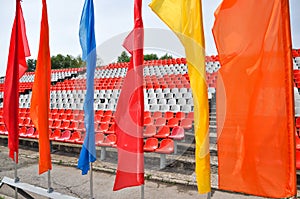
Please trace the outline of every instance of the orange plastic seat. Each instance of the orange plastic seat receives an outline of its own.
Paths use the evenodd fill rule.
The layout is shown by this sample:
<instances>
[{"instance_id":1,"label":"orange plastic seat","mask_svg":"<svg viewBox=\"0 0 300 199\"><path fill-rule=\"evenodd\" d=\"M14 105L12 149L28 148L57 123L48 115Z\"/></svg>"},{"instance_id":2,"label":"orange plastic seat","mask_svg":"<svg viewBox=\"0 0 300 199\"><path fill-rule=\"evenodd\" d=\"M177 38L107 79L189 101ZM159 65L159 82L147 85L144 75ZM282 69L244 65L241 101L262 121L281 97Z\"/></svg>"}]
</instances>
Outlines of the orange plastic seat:
<instances>
[{"instance_id":1,"label":"orange plastic seat","mask_svg":"<svg viewBox=\"0 0 300 199\"><path fill-rule=\"evenodd\" d=\"M80 122L76 130L81 131L83 131L85 128L84 121L83 121L81 122Z\"/></svg>"},{"instance_id":2,"label":"orange plastic seat","mask_svg":"<svg viewBox=\"0 0 300 199\"><path fill-rule=\"evenodd\" d=\"M108 134L110 135L106 136L104 140L99 146L112 147L116 147L116 144L117 138L115 134Z\"/></svg>"},{"instance_id":3,"label":"orange plastic seat","mask_svg":"<svg viewBox=\"0 0 300 199\"><path fill-rule=\"evenodd\" d=\"M54 140L60 137L61 136L61 132L60 129L55 129L50 136L49 140L50 138L50 140Z\"/></svg>"},{"instance_id":4,"label":"orange plastic seat","mask_svg":"<svg viewBox=\"0 0 300 199\"><path fill-rule=\"evenodd\" d=\"M148 118L144 118L144 126L148 126L153 124L153 122L151 118L152 117L146 117Z\"/></svg>"},{"instance_id":5,"label":"orange plastic seat","mask_svg":"<svg viewBox=\"0 0 300 199\"><path fill-rule=\"evenodd\" d=\"M155 121L154 125L158 127L163 126L167 125L166 124L166 118L157 118Z\"/></svg>"},{"instance_id":6,"label":"orange plastic seat","mask_svg":"<svg viewBox=\"0 0 300 199\"><path fill-rule=\"evenodd\" d=\"M154 111L152 118L155 119L163 117L162 116L162 112L157 112L159 111L155 112Z\"/></svg>"},{"instance_id":7,"label":"orange plastic seat","mask_svg":"<svg viewBox=\"0 0 300 199\"><path fill-rule=\"evenodd\" d=\"M170 132L170 128L166 126L163 126L159 128L158 131L154 136L154 137L159 138L167 138L169 136Z\"/></svg>"},{"instance_id":8,"label":"orange plastic seat","mask_svg":"<svg viewBox=\"0 0 300 199\"><path fill-rule=\"evenodd\" d=\"M171 139L165 138L167 139L163 139L160 144L159 148L156 149L155 152L163 154L170 154L174 152L174 143L172 139Z\"/></svg>"},{"instance_id":9,"label":"orange plastic seat","mask_svg":"<svg viewBox=\"0 0 300 199\"><path fill-rule=\"evenodd\" d=\"M152 117L151 116L151 112L149 111L145 111L144 114L144 118Z\"/></svg>"},{"instance_id":10,"label":"orange plastic seat","mask_svg":"<svg viewBox=\"0 0 300 199\"><path fill-rule=\"evenodd\" d=\"M181 127L188 130L193 128L192 127L193 120L189 118L186 118L182 120L180 124Z\"/></svg>"},{"instance_id":11,"label":"orange plastic seat","mask_svg":"<svg viewBox=\"0 0 300 199\"><path fill-rule=\"evenodd\" d=\"M19 136L22 137L26 137L27 132L27 128L24 126L20 128L19 131ZM1 131L0 129L0 133L1 135ZM4 126L4 125L3 124L3 126ZM2 127L2 126L1 125L1 127ZM3 132L4 132L4 131L3 130Z\"/></svg>"},{"instance_id":12,"label":"orange plastic seat","mask_svg":"<svg viewBox=\"0 0 300 199\"><path fill-rule=\"evenodd\" d=\"M65 121L61 124L60 128L64 130L66 130L70 125L70 121Z\"/></svg>"},{"instance_id":13,"label":"orange plastic seat","mask_svg":"<svg viewBox=\"0 0 300 199\"><path fill-rule=\"evenodd\" d=\"M115 123L112 123L109 128L106 132L106 134L114 134L115 132Z\"/></svg>"},{"instance_id":14,"label":"orange plastic seat","mask_svg":"<svg viewBox=\"0 0 300 199\"><path fill-rule=\"evenodd\" d=\"M145 152L154 152L158 147L158 139L156 138L148 138L145 143L143 148Z\"/></svg>"},{"instance_id":15,"label":"orange plastic seat","mask_svg":"<svg viewBox=\"0 0 300 199\"><path fill-rule=\"evenodd\" d=\"M164 117L165 118L168 120L172 119L174 117L174 113L172 112L165 112Z\"/></svg>"},{"instance_id":16,"label":"orange plastic seat","mask_svg":"<svg viewBox=\"0 0 300 199\"><path fill-rule=\"evenodd\" d=\"M78 121L72 121L70 125L68 125L70 126L65 129L72 131L73 131L78 128L78 124L79 126Z\"/></svg>"},{"instance_id":17,"label":"orange plastic seat","mask_svg":"<svg viewBox=\"0 0 300 199\"><path fill-rule=\"evenodd\" d=\"M168 120L167 126L171 128L177 126L178 126L179 120L176 118L170 118L172 119Z\"/></svg>"},{"instance_id":18,"label":"orange plastic seat","mask_svg":"<svg viewBox=\"0 0 300 199\"><path fill-rule=\"evenodd\" d=\"M194 112L190 112L187 114L187 118L189 118L193 120L194 118Z\"/></svg>"},{"instance_id":19,"label":"orange plastic seat","mask_svg":"<svg viewBox=\"0 0 300 199\"><path fill-rule=\"evenodd\" d=\"M156 133L156 127L152 125L151 126L147 126L144 132L143 137L146 138L154 136Z\"/></svg>"},{"instance_id":20,"label":"orange plastic seat","mask_svg":"<svg viewBox=\"0 0 300 199\"><path fill-rule=\"evenodd\" d=\"M33 135L35 131L36 130L32 127L31 127L27 129L25 137L28 137L33 136Z\"/></svg>"},{"instance_id":21,"label":"orange plastic seat","mask_svg":"<svg viewBox=\"0 0 300 199\"><path fill-rule=\"evenodd\" d=\"M96 133L95 136L95 144L98 146L100 146L101 143L103 143L105 136L103 133Z\"/></svg>"},{"instance_id":22,"label":"orange plastic seat","mask_svg":"<svg viewBox=\"0 0 300 199\"><path fill-rule=\"evenodd\" d=\"M100 131L102 133L106 133L107 132L109 128L109 124L107 123L100 123L98 127L98 131Z\"/></svg>"},{"instance_id":23,"label":"orange plastic seat","mask_svg":"<svg viewBox=\"0 0 300 199\"><path fill-rule=\"evenodd\" d=\"M60 128L61 124L61 121L59 120L54 120L54 121L51 127L52 128L54 129L55 127L56 129Z\"/></svg>"},{"instance_id":24,"label":"orange plastic seat","mask_svg":"<svg viewBox=\"0 0 300 199\"><path fill-rule=\"evenodd\" d=\"M169 138L171 138L175 140L180 140L184 139L184 129L182 127L178 126L174 127L172 130L171 135L169 135Z\"/></svg>"},{"instance_id":25,"label":"orange plastic seat","mask_svg":"<svg viewBox=\"0 0 300 199\"><path fill-rule=\"evenodd\" d=\"M69 142L74 143L80 140L81 136L81 132L77 131L76 131L72 133L70 138L67 140L65 141Z\"/></svg>"},{"instance_id":26,"label":"orange plastic seat","mask_svg":"<svg viewBox=\"0 0 300 199\"><path fill-rule=\"evenodd\" d=\"M70 139L71 135L71 131L67 130L63 132L62 132L60 137L56 137L55 140L58 141L65 141L69 139Z\"/></svg>"},{"instance_id":27,"label":"orange plastic seat","mask_svg":"<svg viewBox=\"0 0 300 199\"><path fill-rule=\"evenodd\" d=\"M180 119L181 120L185 118L185 113L183 112L177 112L176 114L176 118Z\"/></svg>"}]
</instances>

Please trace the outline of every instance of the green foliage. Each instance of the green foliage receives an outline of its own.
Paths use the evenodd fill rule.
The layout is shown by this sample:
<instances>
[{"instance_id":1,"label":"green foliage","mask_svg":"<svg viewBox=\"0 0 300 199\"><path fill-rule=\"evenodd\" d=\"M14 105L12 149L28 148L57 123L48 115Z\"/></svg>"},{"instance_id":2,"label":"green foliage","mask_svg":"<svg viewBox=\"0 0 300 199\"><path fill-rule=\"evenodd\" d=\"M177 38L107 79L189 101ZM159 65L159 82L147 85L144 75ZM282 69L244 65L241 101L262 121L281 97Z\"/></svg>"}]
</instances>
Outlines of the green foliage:
<instances>
[{"instance_id":1,"label":"green foliage","mask_svg":"<svg viewBox=\"0 0 300 199\"><path fill-rule=\"evenodd\" d=\"M36 65L36 60L34 59L29 59L28 58L27 63L28 68L26 72L31 72L35 71Z\"/></svg>"},{"instance_id":2,"label":"green foliage","mask_svg":"<svg viewBox=\"0 0 300 199\"><path fill-rule=\"evenodd\" d=\"M128 55L124 50L118 58L118 61L116 62L120 63L125 62L129 62L130 61L130 57Z\"/></svg>"},{"instance_id":3,"label":"green foliage","mask_svg":"<svg viewBox=\"0 0 300 199\"><path fill-rule=\"evenodd\" d=\"M144 57L145 62L146 61L151 60L158 60L158 58L157 54L145 54Z\"/></svg>"},{"instance_id":4,"label":"green foliage","mask_svg":"<svg viewBox=\"0 0 300 199\"><path fill-rule=\"evenodd\" d=\"M159 58L160 60L167 59L172 59L173 58L170 54L169 56L167 52L166 54Z\"/></svg>"},{"instance_id":5,"label":"green foliage","mask_svg":"<svg viewBox=\"0 0 300 199\"><path fill-rule=\"evenodd\" d=\"M52 56L51 59L51 68L54 69L72 68L76 68L83 67L85 64L81 58L82 57L78 56L76 58L70 55L62 56L64 55L59 54L55 56Z\"/></svg>"},{"instance_id":6,"label":"green foliage","mask_svg":"<svg viewBox=\"0 0 300 199\"><path fill-rule=\"evenodd\" d=\"M70 55L62 56L64 55L59 54L55 56L52 56L51 59L51 68L54 69L73 68L79 68L85 66L85 62L82 60L80 56L77 56L76 58ZM27 61L27 65L28 67L27 72L34 72L36 68L36 64L37 60L33 59L28 59Z\"/></svg>"},{"instance_id":7,"label":"green foliage","mask_svg":"<svg viewBox=\"0 0 300 199\"><path fill-rule=\"evenodd\" d=\"M161 59L159 60L168 59L174 58L172 56L166 53L166 54L159 58L158 58L157 54L151 53L153 54L146 54L144 55L144 59L145 61L152 60L156 60ZM124 50L118 58L118 62L117 60L118 63L125 62L129 62L130 60L130 58L128 54L127 54Z\"/></svg>"}]
</instances>

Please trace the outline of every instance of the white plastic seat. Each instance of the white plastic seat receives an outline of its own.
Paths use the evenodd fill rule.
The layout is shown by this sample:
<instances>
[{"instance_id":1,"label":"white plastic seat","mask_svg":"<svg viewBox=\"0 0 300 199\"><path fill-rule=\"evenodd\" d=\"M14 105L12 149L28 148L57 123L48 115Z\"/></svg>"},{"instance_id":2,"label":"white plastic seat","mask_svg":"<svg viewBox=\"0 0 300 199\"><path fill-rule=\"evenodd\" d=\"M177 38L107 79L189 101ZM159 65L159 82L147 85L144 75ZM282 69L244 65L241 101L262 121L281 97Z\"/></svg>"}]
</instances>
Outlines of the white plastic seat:
<instances>
[{"instance_id":1,"label":"white plastic seat","mask_svg":"<svg viewBox=\"0 0 300 199\"><path fill-rule=\"evenodd\" d=\"M158 101L158 104L163 104L161 105L167 104L167 103L166 99L162 98L161 97Z\"/></svg>"},{"instance_id":2,"label":"white plastic seat","mask_svg":"<svg viewBox=\"0 0 300 199\"><path fill-rule=\"evenodd\" d=\"M167 103L167 104L171 105L175 105L176 103L176 99L172 98L173 99L169 99ZM181 97L180 99L182 99Z\"/></svg>"},{"instance_id":3,"label":"white plastic seat","mask_svg":"<svg viewBox=\"0 0 300 199\"><path fill-rule=\"evenodd\" d=\"M170 109L169 105L165 104L161 104L160 107L160 111L166 112L170 110Z\"/></svg>"},{"instance_id":4,"label":"white plastic seat","mask_svg":"<svg viewBox=\"0 0 300 199\"><path fill-rule=\"evenodd\" d=\"M191 105L185 104L187 105L183 105L182 108L182 112L186 112L185 113L193 111L192 110Z\"/></svg>"},{"instance_id":5,"label":"white plastic seat","mask_svg":"<svg viewBox=\"0 0 300 199\"><path fill-rule=\"evenodd\" d=\"M173 112L179 112L180 110L180 106L176 104L172 104L174 105L171 105L171 109L169 109Z\"/></svg>"}]
</instances>

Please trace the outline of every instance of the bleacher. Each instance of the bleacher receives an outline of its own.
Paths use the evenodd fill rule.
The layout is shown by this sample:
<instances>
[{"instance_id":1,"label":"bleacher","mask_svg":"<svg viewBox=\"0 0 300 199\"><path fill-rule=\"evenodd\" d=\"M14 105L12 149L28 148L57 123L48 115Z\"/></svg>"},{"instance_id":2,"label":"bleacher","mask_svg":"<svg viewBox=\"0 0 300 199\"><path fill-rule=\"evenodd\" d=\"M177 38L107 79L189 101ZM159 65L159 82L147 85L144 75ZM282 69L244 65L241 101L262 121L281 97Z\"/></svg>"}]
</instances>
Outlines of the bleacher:
<instances>
[{"instance_id":1,"label":"bleacher","mask_svg":"<svg viewBox=\"0 0 300 199\"><path fill-rule=\"evenodd\" d=\"M193 99L188 77L186 61L183 57L178 59L144 61L144 96L145 100L144 129L144 148L146 161L149 154L156 157L160 160L159 168L163 168L174 160L181 161L187 161L194 166L194 151L195 147L193 130L194 108ZM52 70L51 77L50 109L49 122L49 135L52 145L63 143L73 146L80 147L84 140L85 134L83 104L86 91L86 79L85 68L78 69L68 69ZM117 137L114 131L114 114L127 70L128 63L114 63L106 66L96 68L95 79L94 107L95 111L95 144L101 151L101 161L106 158L107 152L116 154L116 143ZM217 173L217 163L216 103L215 98L216 90L217 72L220 67L217 56L206 57L206 72L210 110L210 140L211 164L216 169L213 173ZM29 116L30 105L34 73L28 71L20 80L19 117L20 139L37 141L38 134ZM300 128L300 96L299 92L300 84L300 50L293 50L293 62L295 81L295 113L298 131ZM7 139L7 133L2 119L3 95L3 77L0 81L0 139ZM300 139L297 139L297 159L299 163L296 168L300 168ZM177 153L185 156L185 160L178 160Z\"/></svg>"}]
</instances>

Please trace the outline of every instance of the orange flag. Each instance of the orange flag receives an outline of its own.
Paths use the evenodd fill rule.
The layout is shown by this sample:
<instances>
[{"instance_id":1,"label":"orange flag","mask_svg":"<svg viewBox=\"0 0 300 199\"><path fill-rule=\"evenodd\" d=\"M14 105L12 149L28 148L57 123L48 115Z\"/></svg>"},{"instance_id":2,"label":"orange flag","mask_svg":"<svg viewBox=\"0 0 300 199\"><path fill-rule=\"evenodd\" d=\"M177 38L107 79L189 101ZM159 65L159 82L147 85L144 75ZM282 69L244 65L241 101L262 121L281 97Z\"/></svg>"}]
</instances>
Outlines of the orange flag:
<instances>
[{"instance_id":1,"label":"orange flag","mask_svg":"<svg viewBox=\"0 0 300 199\"><path fill-rule=\"evenodd\" d=\"M49 44L49 33L47 11L47 7L46 0L42 0L43 5L42 16L41 24L40 37L40 43L37 62L36 67L35 77L32 91L32 95L30 112L30 116L32 119L35 126L39 133L39 150L40 154L39 161L39 175L47 171L52 169L50 150L49 131L49 110L50 94L51 72L51 64Z\"/></svg>"},{"instance_id":2,"label":"orange flag","mask_svg":"<svg viewBox=\"0 0 300 199\"><path fill-rule=\"evenodd\" d=\"M289 19L289 8L288 0L224 0L216 12L216 18L213 31L222 67L218 76L217 99L218 148L219 172L219 189L242 192L267 197L283 198L295 196L296 190L294 114L292 73L291 38Z\"/></svg>"}]
</instances>

